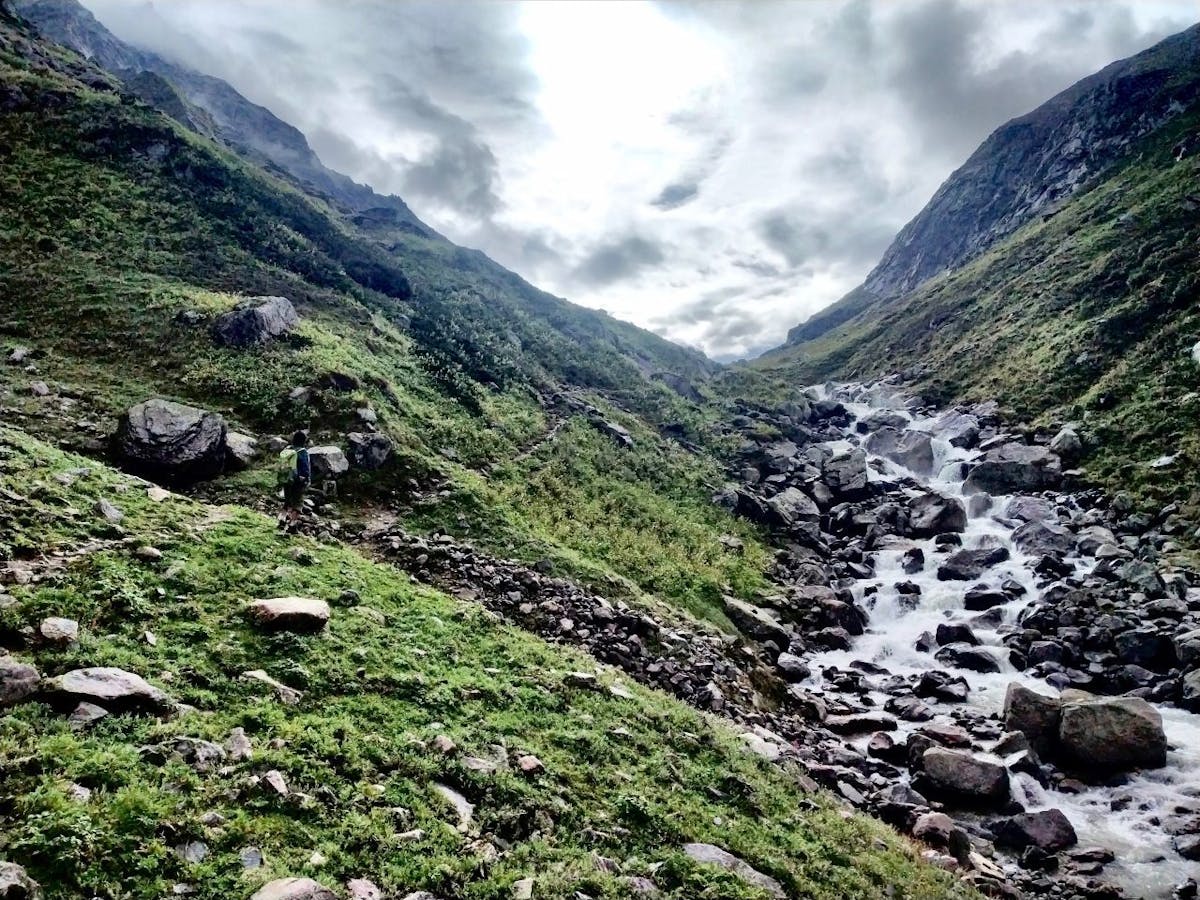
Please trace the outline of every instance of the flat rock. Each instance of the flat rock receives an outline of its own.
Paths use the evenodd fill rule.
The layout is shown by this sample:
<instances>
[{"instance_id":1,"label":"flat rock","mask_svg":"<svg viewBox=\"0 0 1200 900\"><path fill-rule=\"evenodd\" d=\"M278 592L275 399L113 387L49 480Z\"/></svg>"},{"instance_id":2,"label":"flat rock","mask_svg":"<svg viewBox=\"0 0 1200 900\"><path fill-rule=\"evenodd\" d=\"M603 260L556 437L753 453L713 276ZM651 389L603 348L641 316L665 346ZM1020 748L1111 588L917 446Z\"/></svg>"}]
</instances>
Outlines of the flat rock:
<instances>
[{"instance_id":1,"label":"flat rock","mask_svg":"<svg viewBox=\"0 0 1200 900\"><path fill-rule=\"evenodd\" d=\"M1010 794L1008 772L1002 764L977 757L965 751L936 747L931 747L922 754L923 771L922 792L972 804L1000 802L1008 799Z\"/></svg>"},{"instance_id":2,"label":"flat rock","mask_svg":"<svg viewBox=\"0 0 1200 900\"><path fill-rule=\"evenodd\" d=\"M254 622L265 630L301 633L314 633L322 630L328 623L331 613L328 603L322 600L302 597L280 597L253 601L246 606L247 613Z\"/></svg>"},{"instance_id":3,"label":"flat rock","mask_svg":"<svg viewBox=\"0 0 1200 900\"><path fill-rule=\"evenodd\" d=\"M170 698L162 691L152 686L138 675L113 667L91 667L71 671L55 678L48 679L42 684L46 693L65 702L84 702L94 703L112 711L153 712L165 712L171 707Z\"/></svg>"},{"instance_id":4,"label":"flat rock","mask_svg":"<svg viewBox=\"0 0 1200 900\"><path fill-rule=\"evenodd\" d=\"M775 897L783 898L787 896L781 884L775 879L757 870L738 857L714 845L705 843L688 843L683 846L683 852L690 858L699 863L717 866L730 872L743 881L760 888Z\"/></svg>"},{"instance_id":5,"label":"flat rock","mask_svg":"<svg viewBox=\"0 0 1200 900\"><path fill-rule=\"evenodd\" d=\"M251 900L336 900L336 896L333 891L313 879L307 878L281 878L269 882L252 895Z\"/></svg>"}]
</instances>

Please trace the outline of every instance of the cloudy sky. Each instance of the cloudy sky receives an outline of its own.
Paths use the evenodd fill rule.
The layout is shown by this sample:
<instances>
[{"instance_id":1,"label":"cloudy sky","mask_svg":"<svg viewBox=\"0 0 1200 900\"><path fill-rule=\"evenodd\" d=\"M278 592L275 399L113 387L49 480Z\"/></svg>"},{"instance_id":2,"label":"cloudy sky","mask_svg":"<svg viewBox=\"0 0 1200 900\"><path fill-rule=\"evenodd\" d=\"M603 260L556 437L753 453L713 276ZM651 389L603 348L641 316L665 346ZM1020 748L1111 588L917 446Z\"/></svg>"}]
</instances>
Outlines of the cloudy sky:
<instances>
[{"instance_id":1,"label":"cloudy sky","mask_svg":"<svg viewBox=\"0 0 1200 900\"><path fill-rule=\"evenodd\" d=\"M694 2L394 2L387 0L158 0L83 0L119 36L217 76L304 131L324 163L378 189L402 196L420 217L459 243L477 247L547 290L645 326L724 359L781 343L786 330L859 284L895 233L991 130L1113 60L1135 53L1199 18L1194 0L1007 0L897 0Z\"/></svg>"}]
</instances>

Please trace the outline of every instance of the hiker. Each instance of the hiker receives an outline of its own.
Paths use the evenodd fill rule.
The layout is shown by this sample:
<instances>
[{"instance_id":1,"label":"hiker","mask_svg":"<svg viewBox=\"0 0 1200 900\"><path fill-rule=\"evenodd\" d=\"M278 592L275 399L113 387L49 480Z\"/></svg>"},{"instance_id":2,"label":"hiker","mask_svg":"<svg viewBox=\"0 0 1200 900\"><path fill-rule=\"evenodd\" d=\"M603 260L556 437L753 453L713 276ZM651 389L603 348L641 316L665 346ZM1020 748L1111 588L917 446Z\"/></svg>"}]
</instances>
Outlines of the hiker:
<instances>
[{"instance_id":1,"label":"hiker","mask_svg":"<svg viewBox=\"0 0 1200 900\"><path fill-rule=\"evenodd\" d=\"M295 524L302 514L305 495L311 479L311 470L307 432L300 430L292 436L291 445L280 452L278 467L278 482L283 491L283 509L278 520L282 528Z\"/></svg>"}]
</instances>

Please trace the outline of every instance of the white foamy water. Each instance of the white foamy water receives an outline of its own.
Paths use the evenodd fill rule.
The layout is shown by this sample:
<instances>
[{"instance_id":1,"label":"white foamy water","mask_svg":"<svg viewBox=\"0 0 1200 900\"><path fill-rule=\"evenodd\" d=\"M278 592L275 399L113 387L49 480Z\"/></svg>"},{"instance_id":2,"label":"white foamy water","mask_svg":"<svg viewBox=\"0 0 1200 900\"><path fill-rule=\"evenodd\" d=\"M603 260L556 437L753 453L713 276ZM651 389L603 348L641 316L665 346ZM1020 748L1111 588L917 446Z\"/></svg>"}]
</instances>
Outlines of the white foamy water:
<instances>
[{"instance_id":1,"label":"white foamy water","mask_svg":"<svg viewBox=\"0 0 1200 900\"><path fill-rule=\"evenodd\" d=\"M937 564L958 547L939 550L933 540L891 538L873 555L875 576L857 583L853 593L871 616L866 634L853 639L851 650L822 652L810 658L814 686L819 686L824 668L847 669L852 661L865 660L885 667L891 675L915 676L936 668L964 677L971 689L966 705L985 714L999 714L1007 686L1015 680L1049 696L1057 692L1043 681L1013 669L997 629L975 621L981 613L963 609L965 590L979 582L997 588L1008 578L1025 586L1026 594L1003 607L1002 625L1015 623L1019 612L1038 597L1032 559L1012 543L1012 528L993 517L1002 512L1008 498L998 496L986 512L968 518L966 531L961 535L963 548L1002 546L1010 550L1010 559L987 570L982 578L968 582L938 581ZM1104 879L1121 885L1131 897L1168 898L1173 887L1190 877L1200 880L1200 863L1185 861L1173 849L1171 835L1162 827L1164 820L1200 805L1200 717L1169 706L1159 706L1170 748L1166 768L1133 773L1120 788L1097 786L1075 795L1044 789L1027 775L1014 775L1013 793L1030 811L1055 807L1067 815L1079 836L1079 847L1100 846L1111 850L1117 857L1103 872ZM953 668L914 648L919 637L945 622L967 622L982 645L993 649L1003 671L986 674ZM951 462L972 460L980 454L950 446L937 432L934 418L912 420L909 427L932 435L935 458L934 477L921 476L881 458L870 455L869 477L874 481L905 476L943 495L963 499L962 484ZM821 395L843 402L858 419L879 408L907 413L903 400L883 385L866 390L858 386L825 386ZM925 564L920 572L906 574L900 561L905 551L916 546L924 550ZM918 606L903 602L893 585L908 581L921 587ZM926 699L938 722L951 723L954 706ZM929 723L899 722L902 734ZM889 676L867 676L867 684L878 686ZM1095 561L1075 558L1077 565L1086 571ZM881 708L888 695L878 691L873 696ZM849 448L849 441L831 443L835 450ZM874 596L866 593L872 585L878 589Z\"/></svg>"}]
</instances>

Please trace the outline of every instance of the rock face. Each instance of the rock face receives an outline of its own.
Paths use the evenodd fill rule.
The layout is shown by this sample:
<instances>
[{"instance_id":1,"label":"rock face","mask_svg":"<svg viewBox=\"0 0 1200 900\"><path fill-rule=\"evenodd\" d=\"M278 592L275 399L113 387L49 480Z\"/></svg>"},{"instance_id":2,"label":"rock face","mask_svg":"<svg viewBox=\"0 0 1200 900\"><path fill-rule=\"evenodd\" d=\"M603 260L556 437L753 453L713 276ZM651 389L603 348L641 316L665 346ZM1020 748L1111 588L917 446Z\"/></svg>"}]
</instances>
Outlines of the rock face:
<instances>
[{"instance_id":1,"label":"rock face","mask_svg":"<svg viewBox=\"0 0 1200 900\"><path fill-rule=\"evenodd\" d=\"M1037 491L1057 488L1062 481L1061 462L1057 455L1042 447L1011 443L988 451L980 462L970 471L962 489L967 494L982 492L995 495Z\"/></svg>"},{"instance_id":2,"label":"rock face","mask_svg":"<svg viewBox=\"0 0 1200 900\"><path fill-rule=\"evenodd\" d=\"M964 751L931 746L922 756L922 792L974 805L983 804L1006 800L1009 796L1009 781L1007 771L1003 765L976 757Z\"/></svg>"},{"instance_id":3,"label":"rock face","mask_svg":"<svg viewBox=\"0 0 1200 900\"><path fill-rule=\"evenodd\" d=\"M755 869L738 857L712 844L700 843L688 843L683 846L684 853L694 861L704 864L715 865L732 873L745 882L760 888L775 897L783 898L787 896L781 884L775 879Z\"/></svg>"},{"instance_id":4,"label":"rock face","mask_svg":"<svg viewBox=\"0 0 1200 900\"><path fill-rule=\"evenodd\" d=\"M125 467L150 478L175 483L188 483L211 477L221 472L225 462L226 423L221 416L196 408L160 399L152 399L130 408L122 417L113 442L114 454Z\"/></svg>"},{"instance_id":5,"label":"rock face","mask_svg":"<svg viewBox=\"0 0 1200 900\"><path fill-rule=\"evenodd\" d=\"M1062 753L1079 766L1094 770L1120 770L1163 767L1166 761L1167 743L1161 716L1153 706L1140 698L1117 697L1113 698L1088 699L1064 703L1059 730L1059 741Z\"/></svg>"},{"instance_id":6,"label":"rock face","mask_svg":"<svg viewBox=\"0 0 1200 900\"><path fill-rule=\"evenodd\" d=\"M20 662L8 656L0 656L0 708L13 705L22 701L34 694L37 690L39 682L39 673L34 666Z\"/></svg>"},{"instance_id":7,"label":"rock face","mask_svg":"<svg viewBox=\"0 0 1200 900\"><path fill-rule=\"evenodd\" d=\"M217 317L212 327L213 339L218 345L239 348L244 348L269 342L290 332L299 323L299 317L290 301L282 297L254 297L241 302L234 309Z\"/></svg>"},{"instance_id":8,"label":"rock face","mask_svg":"<svg viewBox=\"0 0 1200 900\"><path fill-rule=\"evenodd\" d=\"M251 900L336 900L336 896L332 890L309 878L282 878L269 882L252 895Z\"/></svg>"},{"instance_id":9,"label":"rock face","mask_svg":"<svg viewBox=\"0 0 1200 900\"><path fill-rule=\"evenodd\" d=\"M163 712L169 709L171 704L166 694L149 684L138 675L117 668L107 667L95 667L75 670L44 682L43 688L47 694L68 704L83 702L93 703L113 711Z\"/></svg>"},{"instance_id":10,"label":"rock face","mask_svg":"<svg viewBox=\"0 0 1200 900\"><path fill-rule=\"evenodd\" d=\"M247 607L247 612L254 622L265 630L274 631L286 631L300 633L314 633L322 630L328 623L330 616L330 607L324 600L298 597L282 597L252 601Z\"/></svg>"},{"instance_id":11,"label":"rock face","mask_svg":"<svg viewBox=\"0 0 1200 900\"><path fill-rule=\"evenodd\" d=\"M313 481L335 479L349 470L350 464L341 449L335 446L322 446L309 449L309 456Z\"/></svg>"}]
</instances>

